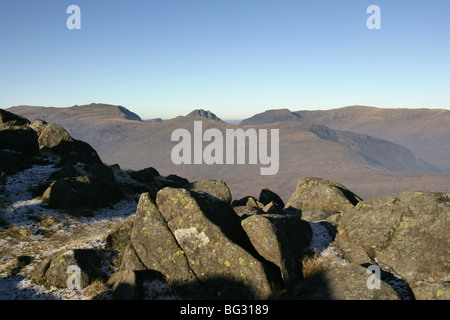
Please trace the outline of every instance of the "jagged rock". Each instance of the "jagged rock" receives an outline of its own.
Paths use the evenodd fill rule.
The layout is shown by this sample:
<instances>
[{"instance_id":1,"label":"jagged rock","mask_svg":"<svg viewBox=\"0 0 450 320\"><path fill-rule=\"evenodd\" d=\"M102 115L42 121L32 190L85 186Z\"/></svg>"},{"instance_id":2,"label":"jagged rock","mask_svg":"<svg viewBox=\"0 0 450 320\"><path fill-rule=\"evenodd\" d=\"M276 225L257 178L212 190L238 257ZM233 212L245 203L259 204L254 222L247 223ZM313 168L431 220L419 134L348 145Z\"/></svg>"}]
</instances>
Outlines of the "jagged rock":
<instances>
[{"instance_id":1,"label":"jagged rock","mask_svg":"<svg viewBox=\"0 0 450 320\"><path fill-rule=\"evenodd\" d=\"M450 229L450 195L443 193L419 192L405 192L391 195L368 201L361 202L354 208L343 213L339 226L339 232L351 242L362 247L372 258L376 258L379 264L386 266L410 283L418 280L434 282L450 281L450 239L447 234Z\"/></svg>"},{"instance_id":2,"label":"jagged rock","mask_svg":"<svg viewBox=\"0 0 450 320\"><path fill-rule=\"evenodd\" d=\"M272 201L268 203L262 208L258 212L258 213L265 214L271 214L282 215L285 213L281 207L276 203ZM263 212L260 212L261 211Z\"/></svg>"},{"instance_id":3,"label":"jagged rock","mask_svg":"<svg viewBox=\"0 0 450 320\"><path fill-rule=\"evenodd\" d=\"M308 278L300 282L296 289L296 299L307 300L399 300L399 297L393 288L389 286L386 282L380 280L380 289L369 289L367 285L368 278L372 275L367 273L367 269L357 264L347 264L330 269Z\"/></svg>"},{"instance_id":4,"label":"jagged rock","mask_svg":"<svg viewBox=\"0 0 450 320\"><path fill-rule=\"evenodd\" d=\"M188 291L189 286L199 281L191 268L183 250L178 243L157 206L147 192L141 195L137 209L135 221L131 233L131 243L140 260L147 268L161 272L166 278L169 285L176 287L184 288ZM183 296L186 292L184 291L179 293ZM122 264L129 263L122 260Z\"/></svg>"},{"instance_id":5,"label":"jagged rock","mask_svg":"<svg viewBox=\"0 0 450 320\"><path fill-rule=\"evenodd\" d=\"M47 125L48 123L45 121L40 119L36 119L32 121L29 126L30 126L31 130L32 129L36 132L38 137L39 137L42 132Z\"/></svg>"},{"instance_id":6,"label":"jagged rock","mask_svg":"<svg viewBox=\"0 0 450 320\"><path fill-rule=\"evenodd\" d=\"M231 204L232 207L241 206L245 206L248 202L249 199L252 198L255 204L257 200L255 197L251 196L247 196L240 199L234 200L233 200Z\"/></svg>"},{"instance_id":7,"label":"jagged rock","mask_svg":"<svg viewBox=\"0 0 450 320\"><path fill-rule=\"evenodd\" d=\"M306 178L298 181L298 184L294 192L285 207L291 207L302 210L309 209L321 209L336 212L342 212L354 206L359 202L363 200L340 184L335 182L317 178Z\"/></svg>"},{"instance_id":8,"label":"jagged rock","mask_svg":"<svg viewBox=\"0 0 450 320\"><path fill-rule=\"evenodd\" d=\"M258 213L258 209L252 206L237 206L233 207L233 209L236 214L243 219L244 219L247 217Z\"/></svg>"},{"instance_id":9,"label":"jagged rock","mask_svg":"<svg viewBox=\"0 0 450 320\"><path fill-rule=\"evenodd\" d=\"M3 127L0 127L0 149L7 149L22 153L28 155L35 155L39 152L38 140L36 132L30 128L26 126L7 126Z\"/></svg>"},{"instance_id":10,"label":"jagged rock","mask_svg":"<svg viewBox=\"0 0 450 320\"><path fill-rule=\"evenodd\" d=\"M272 202L276 204L281 208L284 208L285 205L283 201L277 194L270 190L266 188L265 188L261 190L258 201L264 205L266 205Z\"/></svg>"},{"instance_id":11,"label":"jagged rock","mask_svg":"<svg viewBox=\"0 0 450 320\"><path fill-rule=\"evenodd\" d=\"M80 274L80 290L86 287L94 281L99 279L104 280L108 279L105 272L101 270L102 264L106 262L107 260L104 254L101 250L87 249L70 249L68 250L59 251L51 254L38 264L32 273L32 278L36 283L48 286L53 286L61 288L67 288L67 281L72 274L70 271L68 274L69 266L75 266L79 268Z\"/></svg>"},{"instance_id":12,"label":"jagged rock","mask_svg":"<svg viewBox=\"0 0 450 320\"><path fill-rule=\"evenodd\" d=\"M235 212L241 219L245 219L247 217L258 213L259 208L257 205L257 199L252 196L247 196L240 199L234 200L232 201L231 206Z\"/></svg>"},{"instance_id":13,"label":"jagged rock","mask_svg":"<svg viewBox=\"0 0 450 320\"><path fill-rule=\"evenodd\" d=\"M156 202L162 215L175 238L188 262L190 267L201 282L211 298L225 298L244 299L257 298L261 299L268 298L272 293L271 282L272 278L279 274L276 269L271 270L270 265L260 259L252 246L240 224L240 219L226 203L216 198L179 188L166 188L158 192Z\"/></svg>"},{"instance_id":14,"label":"jagged rock","mask_svg":"<svg viewBox=\"0 0 450 320\"><path fill-rule=\"evenodd\" d=\"M41 149L44 147L51 148L56 147L64 141L69 142L73 142L73 140L70 136L68 132L60 125L56 124L47 124L40 134L38 142Z\"/></svg>"},{"instance_id":15,"label":"jagged rock","mask_svg":"<svg viewBox=\"0 0 450 320\"><path fill-rule=\"evenodd\" d=\"M297 216L268 214L262 215L254 215L247 218L242 221L242 226L249 237L256 250L267 260L277 265L280 269L283 280L287 289L292 290L295 284L302 279L301 260L304 250L309 246L312 236L312 230L310 225Z\"/></svg>"},{"instance_id":16,"label":"jagged rock","mask_svg":"<svg viewBox=\"0 0 450 320\"><path fill-rule=\"evenodd\" d=\"M205 192L211 194L217 198L222 200L228 204L231 204L232 197L229 188L223 180L217 180L205 179L195 182L191 183L188 188L189 189L198 192Z\"/></svg>"}]
</instances>

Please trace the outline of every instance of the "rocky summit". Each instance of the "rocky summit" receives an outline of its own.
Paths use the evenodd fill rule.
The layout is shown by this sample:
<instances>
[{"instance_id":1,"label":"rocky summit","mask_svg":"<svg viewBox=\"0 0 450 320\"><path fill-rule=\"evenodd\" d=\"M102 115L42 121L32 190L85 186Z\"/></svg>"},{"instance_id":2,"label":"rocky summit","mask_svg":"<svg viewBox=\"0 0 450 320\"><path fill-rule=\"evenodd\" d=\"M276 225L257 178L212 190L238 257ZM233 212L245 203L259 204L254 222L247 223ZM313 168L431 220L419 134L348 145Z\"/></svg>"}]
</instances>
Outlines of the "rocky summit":
<instances>
[{"instance_id":1,"label":"rocky summit","mask_svg":"<svg viewBox=\"0 0 450 320\"><path fill-rule=\"evenodd\" d=\"M450 244L448 234L450 227L450 195L442 192L409 191L369 200L363 199L339 183L314 177L298 177L297 186L286 203L274 190L262 188L258 196L250 195L234 200L226 181L209 179L193 181L175 175L161 176L157 169L150 167L135 171L122 169L117 165L106 165L90 145L74 138L60 125L37 119L32 121L4 110L0 111L0 299L222 299L377 300L450 299Z\"/></svg>"}]
</instances>

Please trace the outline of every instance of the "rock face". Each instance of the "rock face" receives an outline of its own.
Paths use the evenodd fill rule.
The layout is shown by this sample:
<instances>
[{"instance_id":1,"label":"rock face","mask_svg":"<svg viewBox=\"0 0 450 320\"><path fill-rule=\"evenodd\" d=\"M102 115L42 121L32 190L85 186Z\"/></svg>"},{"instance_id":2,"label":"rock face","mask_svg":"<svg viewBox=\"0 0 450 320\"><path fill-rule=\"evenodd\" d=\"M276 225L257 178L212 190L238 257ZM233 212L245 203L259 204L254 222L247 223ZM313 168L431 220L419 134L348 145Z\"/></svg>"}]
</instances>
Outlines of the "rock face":
<instances>
[{"instance_id":1,"label":"rock face","mask_svg":"<svg viewBox=\"0 0 450 320\"><path fill-rule=\"evenodd\" d=\"M450 300L450 282L443 282L441 283L434 283L430 285L424 286L420 286L413 289L416 300Z\"/></svg>"},{"instance_id":2,"label":"rock face","mask_svg":"<svg viewBox=\"0 0 450 320\"><path fill-rule=\"evenodd\" d=\"M309 246L312 236L312 229L308 222L301 220L300 216L265 214L263 215L254 215L247 218L242 221L242 225L255 248L265 259L275 264L280 268L282 277L286 287L290 292L297 282L302 279L301 260L305 249Z\"/></svg>"},{"instance_id":3,"label":"rock face","mask_svg":"<svg viewBox=\"0 0 450 320\"><path fill-rule=\"evenodd\" d=\"M359 203L356 207L343 213L339 226L340 232L352 242L364 248L367 253L381 264L390 268L407 281L412 282L421 280L431 282L450 281L450 239L447 234L450 229L450 195L442 193L420 192L406 192Z\"/></svg>"},{"instance_id":4,"label":"rock face","mask_svg":"<svg viewBox=\"0 0 450 320\"><path fill-rule=\"evenodd\" d=\"M240 220L227 204L215 198L191 192L185 189L165 188L158 193L156 201L167 224L184 253L191 269L202 283L207 283L206 288L209 294L215 294L219 297L228 297L255 298L264 299L269 297L272 293L270 280L271 276L269 265L257 258L256 254L240 224Z\"/></svg>"},{"instance_id":5,"label":"rock face","mask_svg":"<svg viewBox=\"0 0 450 320\"><path fill-rule=\"evenodd\" d=\"M178 244L175 237L170 230L156 203L150 197L147 192L141 195L137 209L135 222L131 231L131 244L140 261L144 264L147 269L158 271L164 274L169 284L181 287L188 287L193 283L197 282L198 280L195 274L191 269L183 251ZM129 262L125 261L133 270L142 268L139 264L135 266ZM131 254L128 259L132 258Z\"/></svg>"},{"instance_id":6,"label":"rock face","mask_svg":"<svg viewBox=\"0 0 450 320\"><path fill-rule=\"evenodd\" d=\"M294 192L285 207L291 207L302 210L307 209L317 209L328 210L334 212L342 212L351 208L361 201L359 197L342 185L338 183L318 178L306 178L298 181L298 184Z\"/></svg>"},{"instance_id":7,"label":"rock face","mask_svg":"<svg viewBox=\"0 0 450 320\"><path fill-rule=\"evenodd\" d=\"M120 271L129 270L151 270L162 274L168 285L181 297L192 298L228 299L232 298L247 299L257 298L262 299L268 298L274 293L273 288L281 285L279 269L259 255L253 247L241 225L241 220L227 203L207 193L191 191L187 189L166 187L157 193L156 199L152 199L149 193L141 194L135 219L131 231L130 241L123 254Z\"/></svg>"}]
</instances>

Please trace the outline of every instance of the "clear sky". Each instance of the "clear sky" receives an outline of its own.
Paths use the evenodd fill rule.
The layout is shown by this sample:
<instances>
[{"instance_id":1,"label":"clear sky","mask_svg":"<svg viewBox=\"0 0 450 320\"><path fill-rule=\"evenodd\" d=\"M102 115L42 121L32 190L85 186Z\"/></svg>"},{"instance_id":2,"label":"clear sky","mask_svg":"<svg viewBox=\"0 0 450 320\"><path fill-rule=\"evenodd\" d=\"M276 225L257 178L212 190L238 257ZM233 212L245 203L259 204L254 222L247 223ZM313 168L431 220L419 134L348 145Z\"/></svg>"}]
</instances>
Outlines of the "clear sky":
<instances>
[{"instance_id":1,"label":"clear sky","mask_svg":"<svg viewBox=\"0 0 450 320\"><path fill-rule=\"evenodd\" d=\"M357 104L382 107L437 108L450 109L450 0L444 0L140 0L0 0L0 107L5 108L21 104L63 107L95 102L122 105L144 118L168 118L186 114L197 108L209 109L224 119L241 119L269 109L288 108L293 111L308 109L328 109ZM70 30L66 27L67 7L74 4L81 8L81 30ZM370 30L366 27L367 9L373 3L381 8L381 30Z\"/></svg>"}]
</instances>

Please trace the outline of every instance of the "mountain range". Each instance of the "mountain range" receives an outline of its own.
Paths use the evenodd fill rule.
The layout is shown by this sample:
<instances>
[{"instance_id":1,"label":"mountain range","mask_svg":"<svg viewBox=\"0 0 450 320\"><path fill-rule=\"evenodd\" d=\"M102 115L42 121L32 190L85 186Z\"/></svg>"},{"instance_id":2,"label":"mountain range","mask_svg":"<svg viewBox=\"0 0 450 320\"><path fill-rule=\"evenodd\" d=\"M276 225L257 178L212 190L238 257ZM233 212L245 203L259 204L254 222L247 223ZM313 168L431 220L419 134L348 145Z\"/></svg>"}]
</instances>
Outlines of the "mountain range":
<instances>
[{"instance_id":1,"label":"mountain range","mask_svg":"<svg viewBox=\"0 0 450 320\"><path fill-rule=\"evenodd\" d=\"M222 179L226 181L235 199L249 195L257 195L263 186L276 191L285 201L296 187L296 178L314 176L341 182L366 199L408 190L450 191L450 115L450 111L436 109L388 109L360 106L354 106L331 110L315 111L291 111L286 109L270 110L244 120L238 125L228 124L210 111L195 110L187 115L163 121L159 119L145 120L124 107L104 104L92 104L63 108L24 106L11 107L7 110L32 120L37 119L62 125L75 138L88 142L107 164L119 164L122 169L138 170L148 167L155 167L162 175L174 174L184 177L191 181L206 179ZM171 151L177 143L170 140L174 130L182 128L192 132L194 121L203 120L203 130L214 128L221 130L242 128L269 129L279 129L280 142L279 171L275 176L260 176L259 171L260 165L193 165L174 165L171 160Z\"/></svg>"},{"instance_id":2,"label":"mountain range","mask_svg":"<svg viewBox=\"0 0 450 320\"><path fill-rule=\"evenodd\" d=\"M347 107L329 110L305 111L296 111L292 112L286 109L269 110L241 121L240 125L247 125L264 124L285 121L304 122L323 125L335 130L342 130L365 134L387 140L406 147L419 157L426 161L435 165L445 172L450 172L450 111L442 109L391 109L361 106L351 106Z\"/></svg>"}]
</instances>

